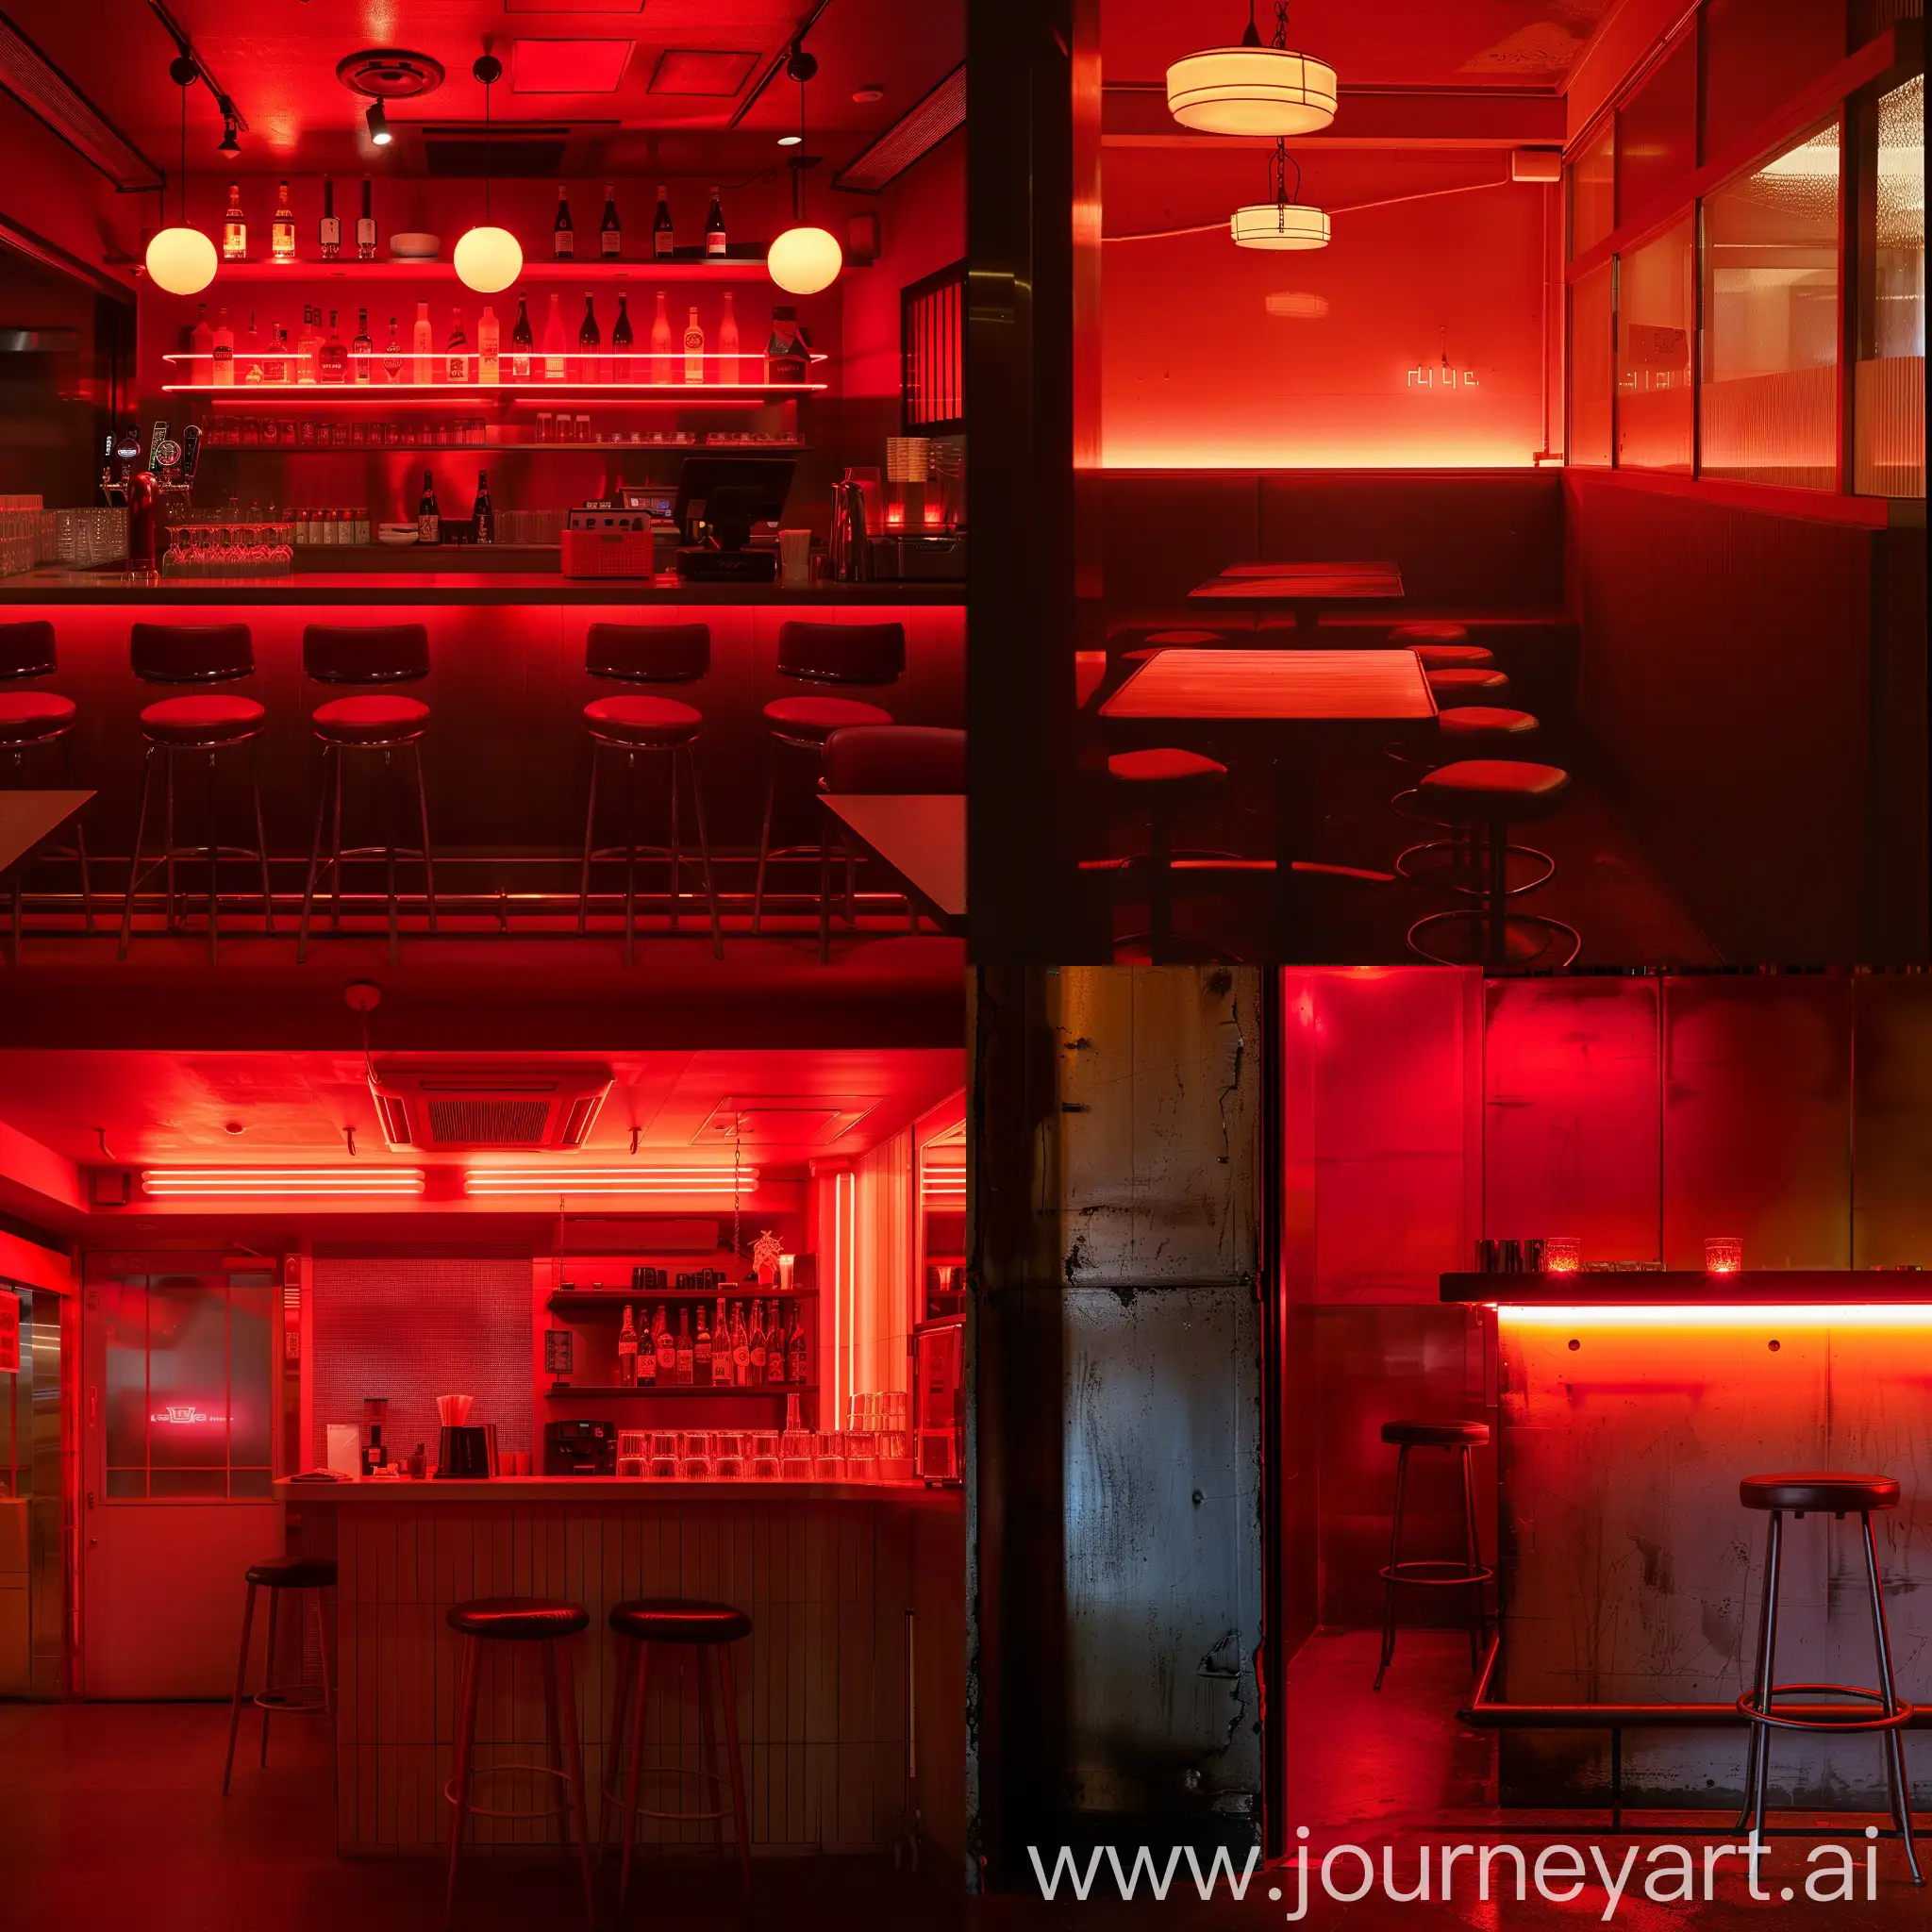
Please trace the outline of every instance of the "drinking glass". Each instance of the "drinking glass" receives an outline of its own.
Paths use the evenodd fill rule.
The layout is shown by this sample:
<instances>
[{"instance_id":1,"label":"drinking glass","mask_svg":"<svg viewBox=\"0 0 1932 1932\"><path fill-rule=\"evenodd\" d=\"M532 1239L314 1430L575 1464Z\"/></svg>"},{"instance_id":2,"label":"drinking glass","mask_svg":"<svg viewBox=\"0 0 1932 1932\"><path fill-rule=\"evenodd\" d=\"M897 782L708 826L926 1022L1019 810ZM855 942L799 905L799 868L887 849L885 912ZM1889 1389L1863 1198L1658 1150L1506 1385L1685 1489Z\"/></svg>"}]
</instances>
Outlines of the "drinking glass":
<instances>
[{"instance_id":1,"label":"drinking glass","mask_svg":"<svg viewBox=\"0 0 1932 1932\"><path fill-rule=\"evenodd\" d=\"M1737 1237L1707 1238L1705 1243L1705 1266L1707 1274L1726 1274L1739 1273L1742 1269L1743 1254L1741 1239Z\"/></svg>"},{"instance_id":2,"label":"drinking glass","mask_svg":"<svg viewBox=\"0 0 1932 1932\"><path fill-rule=\"evenodd\" d=\"M810 1479L813 1472L813 1439L811 1433L802 1428L789 1428L782 1432L779 1441L779 1474L782 1481L805 1481Z\"/></svg>"},{"instance_id":3,"label":"drinking glass","mask_svg":"<svg viewBox=\"0 0 1932 1932\"><path fill-rule=\"evenodd\" d=\"M645 1474L651 1480L675 1480L679 1474L680 1461L678 1434L675 1430L659 1429L645 1432Z\"/></svg>"},{"instance_id":4,"label":"drinking glass","mask_svg":"<svg viewBox=\"0 0 1932 1932\"><path fill-rule=\"evenodd\" d=\"M713 1472L712 1455L713 1436L709 1430L686 1430L679 1433L679 1475L682 1480L704 1481L711 1478Z\"/></svg>"},{"instance_id":5,"label":"drinking glass","mask_svg":"<svg viewBox=\"0 0 1932 1932\"><path fill-rule=\"evenodd\" d=\"M770 1481L778 1479L780 1467L778 1432L758 1430L751 1435L751 1474L754 1480Z\"/></svg>"},{"instance_id":6,"label":"drinking glass","mask_svg":"<svg viewBox=\"0 0 1932 1932\"><path fill-rule=\"evenodd\" d=\"M815 1481L836 1481L843 1480L844 1471L841 1438L839 1432L823 1430L814 1433L812 1440L812 1474Z\"/></svg>"},{"instance_id":7,"label":"drinking glass","mask_svg":"<svg viewBox=\"0 0 1932 1932\"><path fill-rule=\"evenodd\" d=\"M1572 1237L1546 1237L1542 1242L1541 1272L1547 1274L1571 1274L1579 1272L1581 1266L1579 1239Z\"/></svg>"},{"instance_id":8,"label":"drinking glass","mask_svg":"<svg viewBox=\"0 0 1932 1932\"><path fill-rule=\"evenodd\" d=\"M746 1473L745 1458L746 1452L743 1433L736 1430L719 1430L712 1433L713 1471L716 1480L743 1480Z\"/></svg>"},{"instance_id":9,"label":"drinking glass","mask_svg":"<svg viewBox=\"0 0 1932 1932\"><path fill-rule=\"evenodd\" d=\"M858 1482L874 1481L877 1474L877 1439L875 1433L868 1428L846 1432L842 1448L846 1479Z\"/></svg>"}]
</instances>

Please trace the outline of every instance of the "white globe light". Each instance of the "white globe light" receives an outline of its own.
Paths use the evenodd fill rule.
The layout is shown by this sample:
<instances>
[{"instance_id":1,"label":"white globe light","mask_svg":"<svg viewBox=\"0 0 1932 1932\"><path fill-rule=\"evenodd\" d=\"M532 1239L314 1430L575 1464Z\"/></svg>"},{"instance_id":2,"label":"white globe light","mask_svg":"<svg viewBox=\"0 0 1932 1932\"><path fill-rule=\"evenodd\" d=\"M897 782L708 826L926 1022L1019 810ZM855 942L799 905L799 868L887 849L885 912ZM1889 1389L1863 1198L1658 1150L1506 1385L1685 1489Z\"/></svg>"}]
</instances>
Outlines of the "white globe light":
<instances>
[{"instance_id":1,"label":"white globe light","mask_svg":"<svg viewBox=\"0 0 1932 1932\"><path fill-rule=\"evenodd\" d=\"M165 228L152 237L145 253L146 273L158 288L177 295L194 294L207 288L215 276L218 261L215 246L208 237L197 229L184 225Z\"/></svg>"},{"instance_id":2,"label":"white globe light","mask_svg":"<svg viewBox=\"0 0 1932 1932\"><path fill-rule=\"evenodd\" d=\"M1334 69L1322 61L1292 51L1258 46L1241 46L1204 50L1174 63L1166 74L1169 110L1181 125L1206 132L1241 136L1294 136L1326 127L1336 117L1338 82Z\"/></svg>"},{"instance_id":3,"label":"white globe light","mask_svg":"<svg viewBox=\"0 0 1932 1932\"><path fill-rule=\"evenodd\" d=\"M500 227L479 225L467 230L456 243L453 259L460 282L478 293L496 293L509 287L522 274L525 259L519 243L509 232Z\"/></svg>"},{"instance_id":4,"label":"white globe light","mask_svg":"<svg viewBox=\"0 0 1932 1932\"><path fill-rule=\"evenodd\" d=\"M768 270L774 284L789 292L801 295L812 294L830 287L842 268L842 252L835 237L820 227L800 225L786 229L772 242L768 255Z\"/></svg>"},{"instance_id":5,"label":"white globe light","mask_svg":"<svg viewBox=\"0 0 1932 1932\"><path fill-rule=\"evenodd\" d=\"M1296 203L1275 202L1240 207L1231 218L1231 234L1238 246L1279 250L1308 250L1325 247L1330 242L1330 220L1325 210Z\"/></svg>"}]
</instances>

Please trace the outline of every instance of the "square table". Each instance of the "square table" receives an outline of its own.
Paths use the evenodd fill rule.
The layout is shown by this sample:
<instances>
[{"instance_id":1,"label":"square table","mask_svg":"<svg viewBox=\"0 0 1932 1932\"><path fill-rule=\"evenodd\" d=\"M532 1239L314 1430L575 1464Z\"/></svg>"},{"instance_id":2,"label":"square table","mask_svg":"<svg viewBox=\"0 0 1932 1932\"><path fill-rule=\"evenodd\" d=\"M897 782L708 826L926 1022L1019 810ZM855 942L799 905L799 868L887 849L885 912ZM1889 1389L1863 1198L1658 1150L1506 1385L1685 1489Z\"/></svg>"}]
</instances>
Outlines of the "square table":
<instances>
[{"instance_id":1,"label":"square table","mask_svg":"<svg viewBox=\"0 0 1932 1932\"><path fill-rule=\"evenodd\" d=\"M902 886L909 899L949 935L963 934L966 928L966 800L964 794L824 794L819 801L835 823L843 841L882 863ZM822 862L820 952L822 963L829 958L830 913L829 858Z\"/></svg>"},{"instance_id":2,"label":"square table","mask_svg":"<svg viewBox=\"0 0 1932 1932\"><path fill-rule=\"evenodd\" d=\"M1291 610L1296 618L1296 644L1306 646L1316 642L1322 608L1328 606L1367 602L1398 602L1407 594L1398 566L1389 561L1340 562L1234 563L1192 589L1189 598L1207 604L1221 602L1257 608L1281 607Z\"/></svg>"},{"instance_id":3,"label":"square table","mask_svg":"<svg viewBox=\"0 0 1932 1932\"><path fill-rule=\"evenodd\" d=\"M8 961L16 966L19 962L22 930L22 883L24 872L34 857L83 811L96 794L87 790L0 791L0 879L11 874Z\"/></svg>"},{"instance_id":4,"label":"square table","mask_svg":"<svg viewBox=\"0 0 1932 1932\"><path fill-rule=\"evenodd\" d=\"M1436 719L1437 704L1415 653L1390 649L1270 652L1174 649L1161 650L1142 662L1099 708L1099 715L1118 728L1187 722L1212 726L1217 735L1235 733L1251 739L1274 759L1276 801L1276 892L1279 937L1285 946L1296 946L1304 937L1303 912L1294 885L1295 851L1313 840L1318 804L1310 779L1312 740L1318 737L1381 738L1391 724L1417 728Z\"/></svg>"}]
</instances>

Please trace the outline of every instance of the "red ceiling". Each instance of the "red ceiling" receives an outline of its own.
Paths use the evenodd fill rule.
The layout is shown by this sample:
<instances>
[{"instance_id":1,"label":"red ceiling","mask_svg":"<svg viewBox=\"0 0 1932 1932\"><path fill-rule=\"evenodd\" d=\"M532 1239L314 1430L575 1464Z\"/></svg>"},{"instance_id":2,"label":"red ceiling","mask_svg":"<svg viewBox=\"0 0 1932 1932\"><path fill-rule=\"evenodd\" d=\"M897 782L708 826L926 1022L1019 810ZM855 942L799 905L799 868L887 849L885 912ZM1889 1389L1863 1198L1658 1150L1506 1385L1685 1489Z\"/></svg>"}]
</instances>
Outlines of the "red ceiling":
<instances>
[{"instance_id":1,"label":"red ceiling","mask_svg":"<svg viewBox=\"0 0 1932 1932\"><path fill-rule=\"evenodd\" d=\"M1297 0L1291 12L1290 44L1334 65L1343 85L1558 88L1615 0ZM1103 73L1107 83L1158 83L1170 62L1199 46L1234 43L1247 21L1243 0L1206 0L1184 8L1167 0L1102 0ZM1256 12L1265 39L1273 39L1274 7L1262 0Z\"/></svg>"},{"instance_id":2,"label":"red ceiling","mask_svg":"<svg viewBox=\"0 0 1932 1932\"><path fill-rule=\"evenodd\" d=\"M249 124L239 173L407 167L407 138L386 154L369 147L360 126L361 106L334 77L337 61L358 49L401 45L441 61L448 77L438 92L397 108L393 121L481 119L484 94L468 71L487 41L509 71L493 94L492 115L500 120L616 122L596 165L615 172L675 164L682 156L675 130L720 130L808 12L808 0L649 0L649 5L549 5L538 0L174 0L172 10ZM809 125L831 136L813 144L836 163L900 116L964 56L963 0L908 6L901 0L833 0L808 40L822 67L808 92ZM166 74L174 47L144 0L13 0L8 16L125 133L158 162L171 162L179 146L179 99ZM633 42L617 92L516 93L517 41ZM738 95L723 98L650 92L661 53L671 51L755 53L751 77ZM798 89L781 77L765 91L735 136L706 145L707 165L772 160L775 132L797 122ZM221 126L204 89L190 100L190 171L226 169L212 153ZM863 85L884 88L879 103L856 105L851 94Z\"/></svg>"}]
</instances>

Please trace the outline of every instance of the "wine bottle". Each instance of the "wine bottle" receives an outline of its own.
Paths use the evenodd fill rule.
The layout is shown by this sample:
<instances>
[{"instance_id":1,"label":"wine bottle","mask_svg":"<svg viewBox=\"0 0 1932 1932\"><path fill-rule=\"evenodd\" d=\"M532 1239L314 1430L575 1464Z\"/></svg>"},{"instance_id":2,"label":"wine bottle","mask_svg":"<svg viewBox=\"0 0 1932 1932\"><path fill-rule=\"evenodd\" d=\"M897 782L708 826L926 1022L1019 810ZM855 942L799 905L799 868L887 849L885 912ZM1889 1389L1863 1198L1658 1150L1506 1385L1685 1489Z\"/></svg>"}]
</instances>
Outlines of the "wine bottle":
<instances>
[{"instance_id":1,"label":"wine bottle","mask_svg":"<svg viewBox=\"0 0 1932 1932\"><path fill-rule=\"evenodd\" d=\"M417 524L419 545L440 545L440 514L431 471L425 470L419 504Z\"/></svg>"},{"instance_id":2,"label":"wine bottle","mask_svg":"<svg viewBox=\"0 0 1932 1932\"><path fill-rule=\"evenodd\" d=\"M303 314L303 332L298 341L296 378L299 385L313 385L319 380L319 364L323 340L320 327L320 308L311 305L305 305Z\"/></svg>"},{"instance_id":3,"label":"wine bottle","mask_svg":"<svg viewBox=\"0 0 1932 1932\"><path fill-rule=\"evenodd\" d=\"M734 1381L739 1386L749 1386L751 1370L750 1361L749 1334L741 1303L733 1303L731 1331L734 1366Z\"/></svg>"},{"instance_id":4,"label":"wine bottle","mask_svg":"<svg viewBox=\"0 0 1932 1932\"><path fill-rule=\"evenodd\" d=\"M693 1345L693 1386L708 1387L713 1385L713 1346L705 1307L700 1303L696 1316L696 1330Z\"/></svg>"},{"instance_id":5,"label":"wine bottle","mask_svg":"<svg viewBox=\"0 0 1932 1932\"><path fill-rule=\"evenodd\" d=\"M675 253L674 231L668 198L668 187L660 185L658 190L658 197L653 231L653 257L658 259L670 259Z\"/></svg>"},{"instance_id":6,"label":"wine bottle","mask_svg":"<svg viewBox=\"0 0 1932 1932\"><path fill-rule=\"evenodd\" d=\"M412 330L412 365L411 381L417 385L427 384L433 380L433 331L427 300L418 302L418 313Z\"/></svg>"},{"instance_id":7,"label":"wine bottle","mask_svg":"<svg viewBox=\"0 0 1932 1932\"><path fill-rule=\"evenodd\" d=\"M360 213L357 224L356 234L358 257L363 260L374 259L376 251L377 234L376 223L373 215L372 184L370 177L364 175L361 185Z\"/></svg>"},{"instance_id":8,"label":"wine bottle","mask_svg":"<svg viewBox=\"0 0 1932 1932\"><path fill-rule=\"evenodd\" d=\"M788 1342L788 1368L787 1380L793 1385L805 1386L808 1380L808 1364L806 1328L800 1312L794 1308L793 1324Z\"/></svg>"},{"instance_id":9,"label":"wine bottle","mask_svg":"<svg viewBox=\"0 0 1932 1932\"><path fill-rule=\"evenodd\" d=\"M740 352L740 334L735 313L733 293L727 290L723 296L724 310L718 333L716 379L728 383L738 383L743 380Z\"/></svg>"},{"instance_id":10,"label":"wine bottle","mask_svg":"<svg viewBox=\"0 0 1932 1932\"><path fill-rule=\"evenodd\" d=\"M445 379L452 384L465 384L471 380L467 336L464 328L460 308L453 308L451 328L447 343L445 362Z\"/></svg>"},{"instance_id":11,"label":"wine bottle","mask_svg":"<svg viewBox=\"0 0 1932 1932\"><path fill-rule=\"evenodd\" d=\"M383 365L387 381L392 385L402 380L406 358L399 338L397 318L391 317L389 338L384 354Z\"/></svg>"},{"instance_id":12,"label":"wine bottle","mask_svg":"<svg viewBox=\"0 0 1932 1932\"><path fill-rule=\"evenodd\" d=\"M559 184L558 192L558 209L553 233L553 258L563 260L573 259L575 253L574 226L569 208L566 185Z\"/></svg>"},{"instance_id":13,"label":"wine bottle","mask_svg":"<svg viewBox=\"0 0 1932 1932\"><path fill-rule=\"evenodd\" d=\"M683 1387L693 1386L694 1378L693 1344L689 1326L689 1311L687 1307L679 1306L675 1357L676 1385Z\"/></svg>"},{"instance_id":14,"label":"wine bottle","mask_svg":"<svg viewBox=\"0 0 1932 1932\"><path fill-rule=\"evenodd\" d=\"M275 261L293 261L296 251L296 242L294 217L289 197L289 184L285 181L280 184L279 199L272 220L271 235L272 256Z\"/></svg>"},{"instance_id":15,"label":"wine bottle","mask_svg":"<svg viewBox=\"0 0 1932 1932\"><path fill-rule=\"evenodd\" d=\"M598 359L602 345L601 330L594 314L594 296L587 293L585 316L580 325L577 340L577 355L570 359L569 379L575 382L593 382L599 380Z\"/></svg>"},{"instance_id":16,"label":"wine bottle","mask_svg":"<svg viewBox=\"0 0 1932 1932\"><path fill-rule=\"evenodd\" d=\"M333 260L339 258L341 242L341 223L334 210L332 179L325 175L323 179L323 211L319 224L318 233L320 252L324 259Z\"/></svg>"},{"instance_id":17,"label":"wine bottle","mask_svg":"<svg viewBox=\"0 0 1932 1932\"><path fill-rule=\"evenodd\" d=\"M256 315L251 312L246 335L242 347L242 380L248 384L258 384L264 379L260 351L260 343Z\"/></svg>"},{"instance_id":18,"label":"wine bottle","mask_svg":"<svg viewBox=\"0 0 1932 1932\"><path fill-rule=\"evenodd\" d=\"M286 356L282 353L285 343L285 334L279 325L272 325L261 364L263 384L282 385L287 382L287 368Z\"/></svg>"},{"instance_id":19,"label":"wine bottle","mask_svg":"<svg viewBox=\"0 0 1932 1932\"><path fill-rule=\"evenodd\" d=\"M683 375L686 384L701 384L706 379L705 336L699 322L697 307L691 306L689 310L689 321L683 336L684 367Z\"/></svg>"},{"instance_id":20,"label":"wine bottle","mask_svg":"<svg viewBox=\"0 0 1932 1932\"><path fill-rule=\"evenodd\" d=\"M633 359L634 346L632 326L627 312L627 294L621 287L617 294L618 309L611 332L611 379L620 383L637 380L639 373Z\"/></svg>"},{"instance_id":21,"label":"wine bottle","mask_svg":"<svg viewBox=\"0 0 1932 1932\"><path fill-rule=\"evenodd\" d=\"M754 1300L748 1333L749 1373L748 1385L756 1388L764 1384L766 1372L767 1341L762 1302Z\"/></svg>"},{"instance_id":22,"label":"wine bottle","mask_svg":"<svg viewBox=\"0 0 1932 1932\"><path fill-rule=\"evenodd\" d=\"M224 261L238 263L247 261L247 225L241 203L239 183L230 183L228 203L224 217L222 254Z\"/></svg>"},{"instance_id":23,"label":"wine bottle","mask_svg":"<svg viewBox=\"0 0 1932 1932\"><path fill-rule=\"evenodd\" d=\"M368 332L368 310L364 308L358 309L358 328L351 345L351 371L354 383L366 386L373 380L373 344Z\"/></svg>"},{"instance_id":24,"label":"wine bottle","mask_svg":"<svg viewBox=\"0 0 1932 1932\"><path fill-rule=\"evenodd\" d=\"M639 1341L634 1323L633 1307L625 1305L617 1341L618 1387L634 1387L638 1381Z\"/></svg>"},{"instance_id":25,"label":"wine bottle","mask_svg":"<svg viewBox=\"0 0 1932 1932\"><path fill-rule=\"evenodd\" d=\"M479 320L475 378L480 384L496 385L500 378L500 327L491 304L485 303Z\"/></svg>"},{"instance_id":26,"label":"wine bottle","mask_svg":"<svg viewBox=\"0 0 1932 1932\"><path fill-rule=\"evenodd\" d=\"M328 335L320 351L318 371L319 380L325 384L341 384L348 379L348 354L339 336L339 311L330 310Z\"/></svg>"},{"instance_id":27,"label":"wine bottle","mask_svg":"<svg viewBox=\"0 0 1932 1932\"><path fill-rule=\"evenodd\" d=\"M722 258L727 254L727 240L725 224L722 209L721 192L716 186L710 190L708 209L705 236L705 250L708 258Z\"/></svg>"},{"instance_id":28,"label":"wine bottle","mask_svg":"<svg viewBox=\"0 0 1932 1932\"><path fill-rule=\"evenodd\" d=\"M665 291L657 291L656 313L652 328L650 345L650 381L655 384L668 384L673 380L674 346L672 328L668 319Z\"/></svg>"},{"instance_id":29,"label":"wine bottle","mask_svg":"<svg viewBox=\"0 0 1932 1932\"><path fill-rule=\"evenodd\" d=\"M767 1341L767 1386L783 1386L787 1379L788 1341L783 1324L783 1309L775 1300L772 1305L772 1313Z\"/></svg>"},{"instance_id":30,"label":"wine bottle","mask_svg":"<svg viewBox=\"0 0 1932 1932\"><path fill-rule=\"evenodd\" d=\"M659 1386L670 1386L675 1382L675 1349L664 1307L660 1304L654 1313L654 1340Z\"/></svg>"},{"instance_id":31,"label":"wine bottle","mask_svg":"<svg viewBox=\"0 0 1932 1932\"><path fill-rule=\"evenodd\" d=\"M542 347L544 358L543 379L547 381L563 381L567 373L564 326L560 318L559 295L554 291L550 295Z\"/></svg>"},{"instance_id":32,"label":"wine bottle","mask_svg":"<svg viewBox=\"0 0 1932 1932\"><path fill-rule=\"evenodd\" d=\"M213 379L210 372L213 344L213 332L208 319L208 305L204 303L199 306L197 321L189 335L188 347L191 358L189 380L196 384L208 383Z\"/></svg>"},{"instance_id":33,"label":"wine bottle","mask_svg":"<svg viewBox=\"0 0 1932 1932\"><path fill-rule=\"evenodd\" d=\"M531 351L534 340L527 313L527 297L521 293L518 297L518 310L512 332L511 377L516 382L527 382L531 375Z\"/></svg>"},{"instance_id":34,"label":"wine bottle","mask_svg":"<svg viewBox=\"0 0 1932 1932\"><path fill-rule=\"evenodd\" d=\"M637 1387L655 1388L658 1380L655 1338L649 1333L648 1313L635 1358L635 1376Z\"/></svg>"},{"instance_id":35,"label":"wine bottle","mask_svg":"<svg viewBox=\"0 0 1932 1932\"><path fill-rule=\"evenodd\" d=\"M599 243L602 259L618 260L622 256L621 227L615 201L614 186L607 186L606 198L600 228Z\"/></svg>"},{"instance_id":36,"label":"wine bottle","mask_svg":"<svg viewBox=\"0 0 1932 1932\"><path fill-rule=\"evenodd\" d=\"M474 541L479 545L494 543L494 513L489 489L487 471L479 470L473 512L475 529Z\"/></svg>"},{"instance_id":37,"label":"wine bottle","mask_svg":"<svg viewBox=\"0 0 1932 1932\"><path fill-rule=\"evenodd\" d=\"M733 1357L724 1301L722 1296L717 1299L715 1316L712 1325L712 1386L720 1388L734 1387Z\"/></svg>"}]
</instances>

